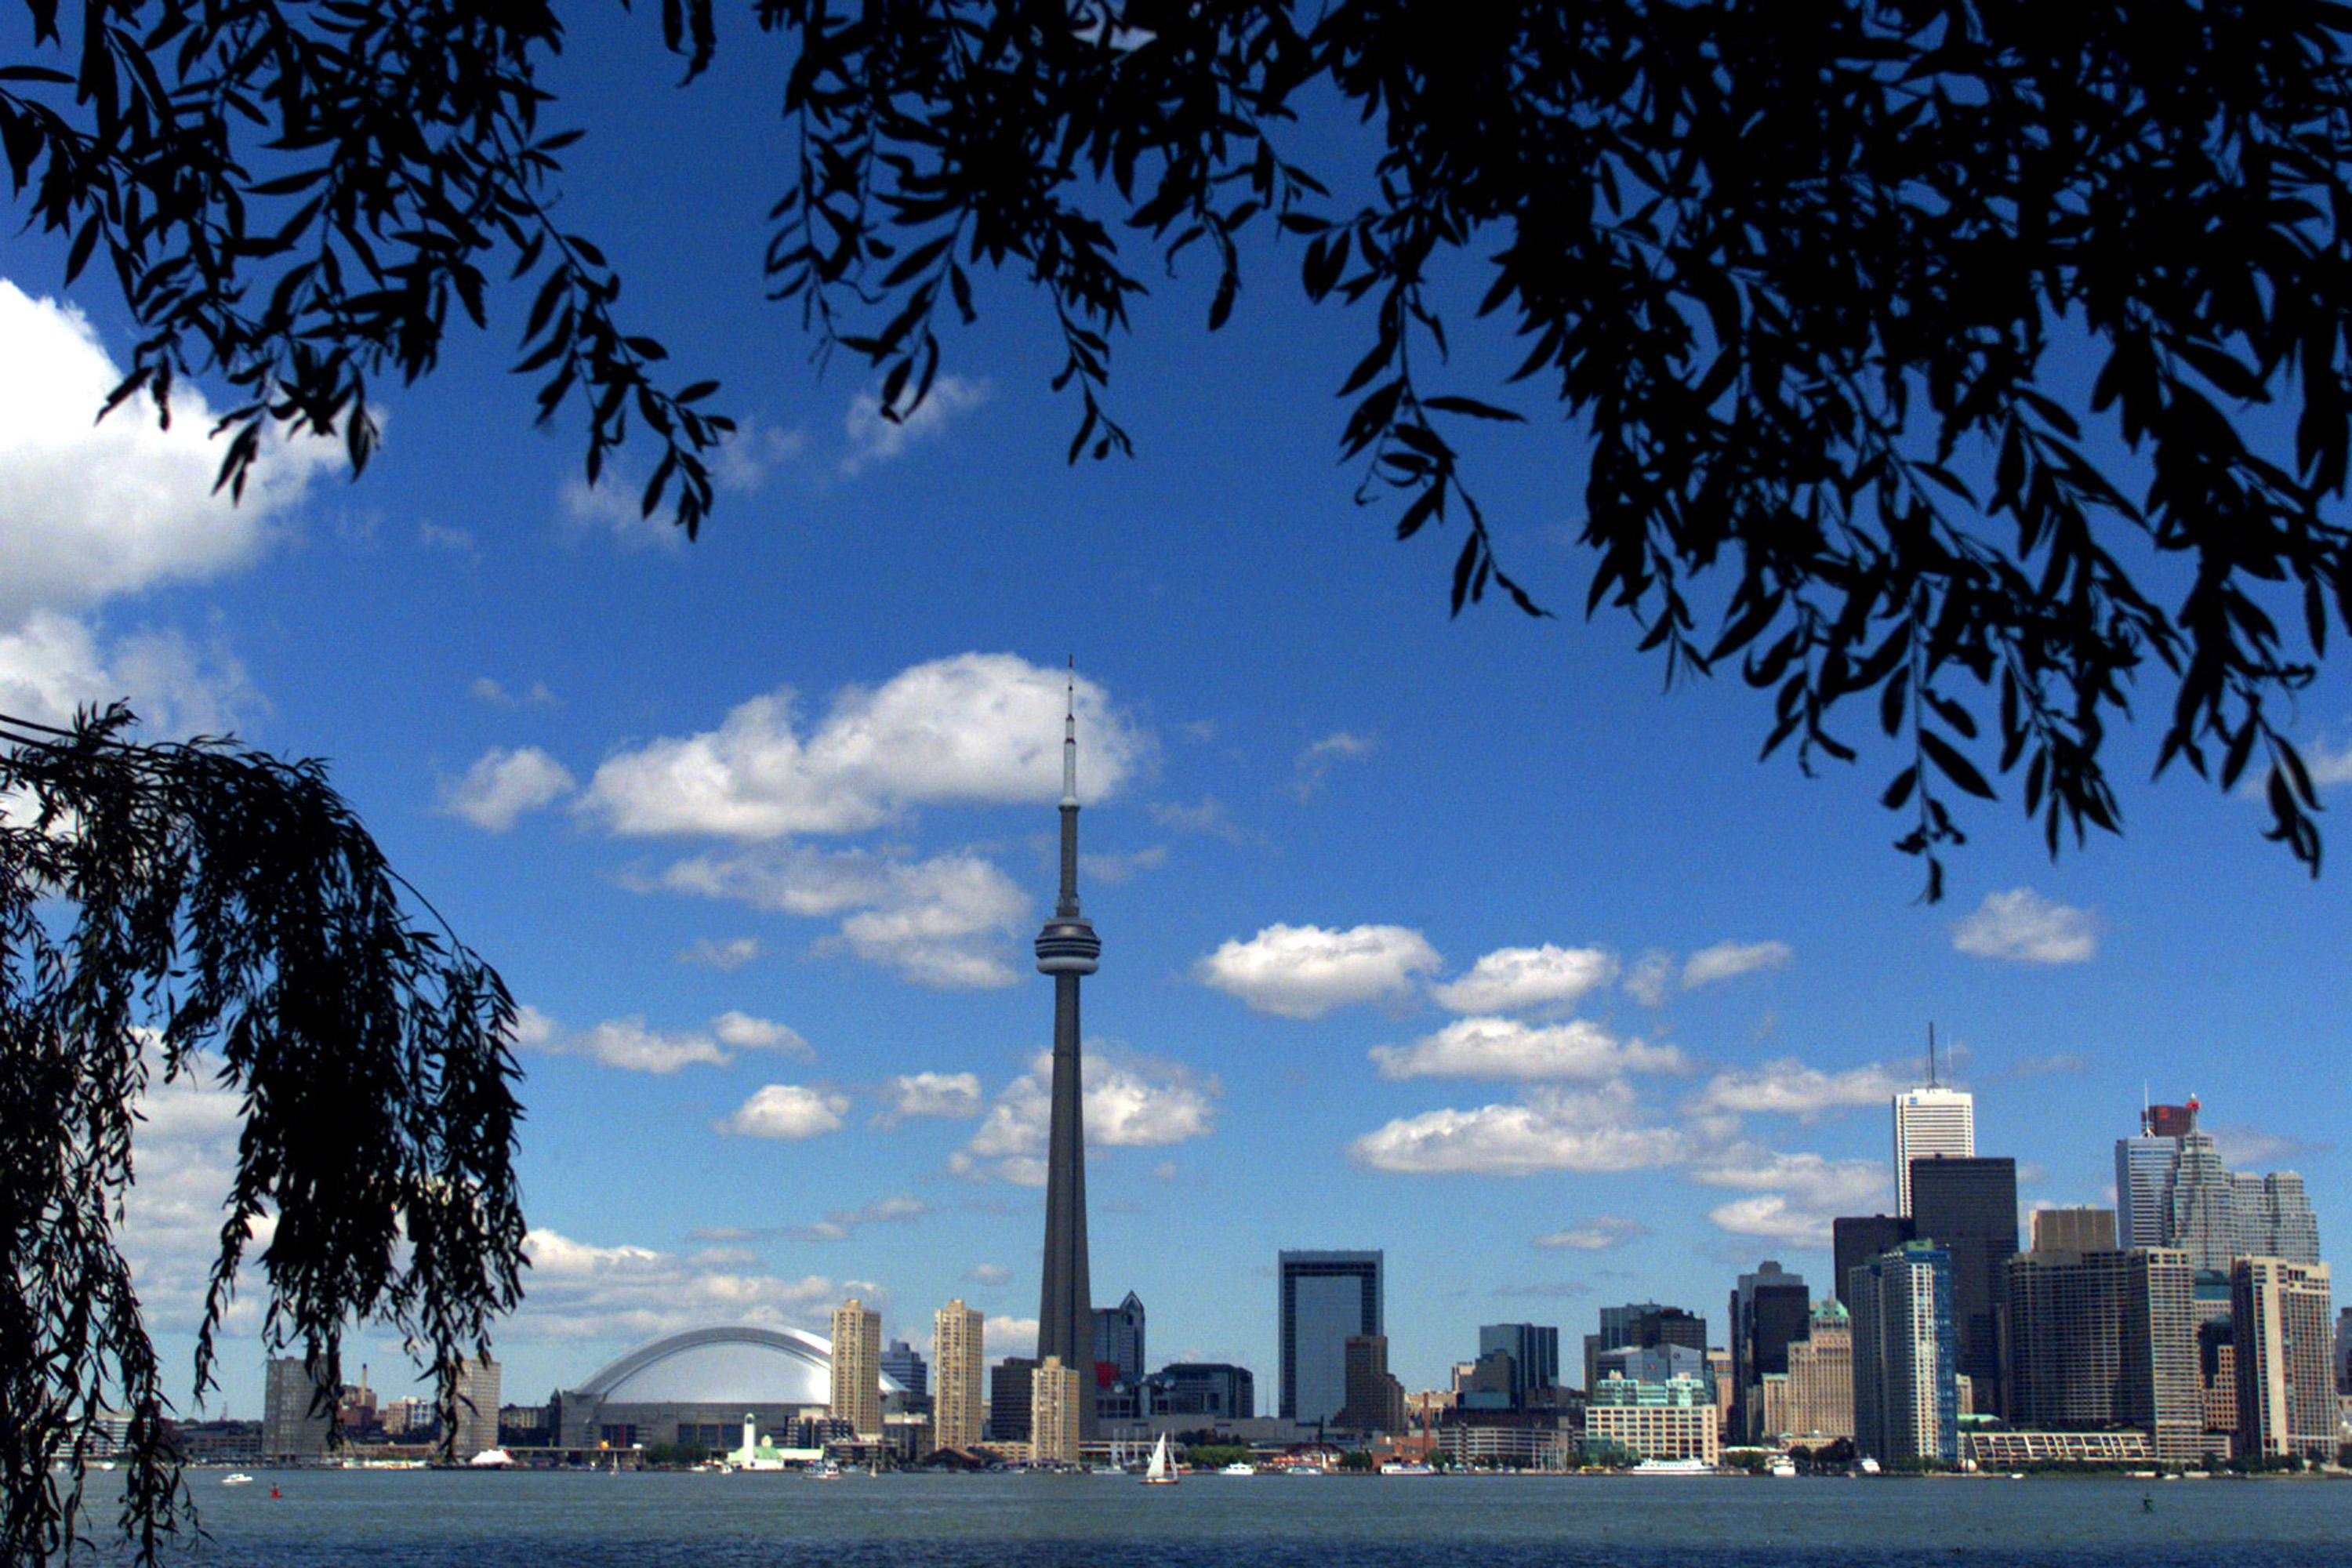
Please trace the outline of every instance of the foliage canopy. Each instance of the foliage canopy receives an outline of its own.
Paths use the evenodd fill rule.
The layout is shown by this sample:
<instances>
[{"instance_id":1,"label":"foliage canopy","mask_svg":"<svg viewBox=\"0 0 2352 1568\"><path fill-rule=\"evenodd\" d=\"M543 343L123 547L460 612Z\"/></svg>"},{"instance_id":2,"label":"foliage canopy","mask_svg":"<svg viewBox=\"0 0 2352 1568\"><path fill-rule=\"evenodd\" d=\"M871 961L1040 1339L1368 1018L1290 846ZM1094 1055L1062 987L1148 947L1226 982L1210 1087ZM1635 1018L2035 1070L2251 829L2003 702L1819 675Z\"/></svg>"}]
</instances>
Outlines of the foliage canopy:
<instances>
[{"instance_id":1,"label":"foliage canopy","mask_svg":"<svg viewBox=\"0 0 2352 1568\"><path fill-rule=\"evenodd\" d=\"M2352 612L2341 502L2352 439L2347 11L2333 0L1855 0L1805 6L1711 0L1451 5L1418 0L753 0L750 22L787 44L783 110L798 147L769 216L768 276L818 338L877 365L892 417L922 400L982 267L1018 274L1052 304L1077 416L1071 457L1129 448L1106 401L1111 349L1150 261L1205 253L1216 270L1209 326L1230 318L1252 228L1292 236L1307 295L1360 310L1367 332L1341 440L1403 536L1458 525L1451 602L1538 600L1501 563L1458 447L1465 423L1527 418L1445 369L1448 310L1493 318L1521 347L1517 377L1590 453L1576 519L1595 562L1585 608L1631 615L1671 676L1734 664L1773 704L1764 749L1850 759L1838 722L1856 705L1908 755L1884 792L1938 893L1941 849L1964 837L1948 802L2011 774L2051 850L2120 822L2102 747L2144 679L2167 701L2158 771L2181 763L2227 787L2266 767L2270 836L2317 870L2316 794L2289 737L2293 700ZM582 395L592 477L637 419L661 448L643 500L694 531L709 511L712 383L662 384L659 343L618 324L615 279L593 242L555 225L549 197L570 132L542 132L540 70L564 37L553 5L434 0L26 0L45 58L0 69L0 142L37 221L71 237L68 271L103 256L145 331L125 389L207 371L240 388L231 483L270 420L339 431L364 460L368 377L430 369L455 303L483 323L490 263L536 279L518 369L539 377L541 418ZM1366 204L1343 211L1300 126L1339 106L1376 148ZM662 36L693 79L721 47L713 0L662 0ZM1443 298L1456 256L1487 279L1475 302Z\"/></svg>"},{"instance_id":2,"label":"foliage canopy","mask_svg":"<svg viewBox=\"0 0 2352 1568\"><path fill-rule=\"evenodd\" d=\"M239 1100L242 1131L197 1337L195 1389L212 1386L215 1342L249 1246L268 1296L264 1338L299 1347L322 1387L339 1386L341 1333L360 1318L391 1328L436 1369L447 1427L458 1357L484 1354L489 1321L519 1300L523 1228L512 1164L518 1121L510 999L495 972L403 910L400 881L315 763L289 764L224 742L129 745L119 707L59 731L0 719L0 1273L11 1285L0 1297L0 1563L37 1563L68 1553L83 1525L83 1469L101 1450L104 1412L129 1414L121 1526L144 1562L194 1521L165 1425L170 1405L120 1240L145 1095L163 1082L205 1079Z\"/></svg>"}]
</instances>

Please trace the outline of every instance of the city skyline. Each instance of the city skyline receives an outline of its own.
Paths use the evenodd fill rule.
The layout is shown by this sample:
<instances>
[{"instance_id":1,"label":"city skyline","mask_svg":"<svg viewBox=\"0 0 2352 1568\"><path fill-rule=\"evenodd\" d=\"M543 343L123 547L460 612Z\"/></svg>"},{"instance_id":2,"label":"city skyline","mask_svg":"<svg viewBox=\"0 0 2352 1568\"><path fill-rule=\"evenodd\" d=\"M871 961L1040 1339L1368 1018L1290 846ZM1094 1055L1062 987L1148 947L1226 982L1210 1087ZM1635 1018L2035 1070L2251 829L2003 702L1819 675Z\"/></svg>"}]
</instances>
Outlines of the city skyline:
<instances>
[{"instance_id":1,"label":"city skyline","mask_svg":"<svg viewBox=\"0 0 2352 1568\"><path fill-rule=\"evenodd\" d=\"M2018 1158L2021 1204L2105 1205L2147 1081L2167 1102L2196 1093L2231 1168L2300 1171L2324 1227L2352 1223L2340 1110L2298 1063L2343 1037L2336 976L2352 947L2342 844L2315 884L2259 837L2260 805L2176 779L2147 786L2148 730L2112 739L2126 834L2050 861L2014 801L1966 806L1944 905L1928 907L1877 798L1890 747L1856 714L1862 768L1755 761L1771 710L1732 673L1666 692L1623 625L1581 622L1573 452L1481 468L1500 548L1559 619L1535 623L1491 603L1448 619L1445 574L1459 531L1399 545L1328 458L1350 341L1268 277L1218 338L1124 350L1113 393L1139 438L1134 461L1063 466L1069 421L1029 321L1009 305L951 343L931 413L891 426L866 381L806 371L776 314L662 263L674 237L628 223L612 193L654 186L646 156L595 136L575 200L684 363L711 363L739 419L719 510L692 546L632 521L627 495L583 484L573 441L538 439L502 353L527 304L492 293L493 325L414 395L386 386L387 446L356 485L314 451L273 456L237 510L214 496L202 433L224 390L191 382L167 438L127 409L98 427L89 416L137 340L101 293L55 306L63 247L12 236L0 299L0 370L13 418L0 486L36 500L0 532L0 707L40 721L126 692L169 734L226 727L273 751L321 757L400 868L505 975L524 1007L522 1178L535 1268L494 1347L514 1392L541 1394L665 1330L728 1320L814 1329L854 1294L919 1345L939 1304L960 1297L986 1318L992 1362L1034 1333L1051 1037L1025 945L1050 908L1056 737L1071 648L1087 762L1087 908L1115 943L1118 985L1090 994L1086 1036L1093 1303L1152 1302L1155 1359L1251 1365L1272 1404L1274 1257L1285 1247L1382 1247L1391 1368L1411 1388L1436 1387L1478 1323L1541 1319L1580 1335L1601 1304L1652 1299L1716 1316L1732 1279L1773 1257L1828 1295L1830 1217L1894 1210L1885 1114L1936 1019L1947 1079L1973 1094L1979 1147ZM152 1100L128 1240L167 1368L184 1382L233 1118L220 1097L175 1089ZM2327 669L2294 717L2327 800L2352 779L2352 679ZM251 1278L226 1341L227 1408L261 1405ZM584 47L564 77L636 104L640 92ZM161 500L132 527L93 473L151 483ZM1206 307L1191 277L1139 307L1167 326ZM362 1331L347 1351L391 1388L398 1346ZM677 227L719 223L688 196Z\"/></svg>"}]
</instances>

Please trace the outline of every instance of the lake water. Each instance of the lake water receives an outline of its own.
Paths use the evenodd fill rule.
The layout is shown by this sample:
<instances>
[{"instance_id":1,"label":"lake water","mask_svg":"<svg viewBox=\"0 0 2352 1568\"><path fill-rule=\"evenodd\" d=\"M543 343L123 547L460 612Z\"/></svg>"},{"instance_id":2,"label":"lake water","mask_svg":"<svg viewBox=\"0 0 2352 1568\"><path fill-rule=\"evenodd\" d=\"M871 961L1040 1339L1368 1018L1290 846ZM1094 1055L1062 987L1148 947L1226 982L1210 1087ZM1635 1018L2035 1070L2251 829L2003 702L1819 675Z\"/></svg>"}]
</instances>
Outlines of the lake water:
<instances>
[{"instance_id":1,"label":"lake water","mask_svg":"<svg viewBox=\"0 0 2352 1568\"><path fill-rule=\"evenodd\" d=\"M191 1559L265 1567L351 1563L401 1568L1743 1568L1770 1564L2126 1565L2226 1564L2231 1568L2342 1568L2352 1560L2352 1482L2318 1480L2141 1482L2121 1479L1770 1479L1695 1478L1192 1478L1171 1489L1110 1477L905 1475L816 1481L787 1475L367 1472L259 1472L253 1486L225 1489L211 1470L191 1475L211 1542Z\"/></svg>"}]
</instances>

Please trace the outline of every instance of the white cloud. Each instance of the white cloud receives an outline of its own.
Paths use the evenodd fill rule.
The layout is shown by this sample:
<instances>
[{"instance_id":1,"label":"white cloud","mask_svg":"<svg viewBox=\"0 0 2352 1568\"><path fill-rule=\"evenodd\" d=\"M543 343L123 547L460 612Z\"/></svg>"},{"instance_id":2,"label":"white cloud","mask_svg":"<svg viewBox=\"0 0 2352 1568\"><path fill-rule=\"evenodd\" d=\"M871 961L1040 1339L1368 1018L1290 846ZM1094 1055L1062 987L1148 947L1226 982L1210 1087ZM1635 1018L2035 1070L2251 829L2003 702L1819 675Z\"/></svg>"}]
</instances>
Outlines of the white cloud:
<instances>
[{"instance_id":1,"label":"white cloud","mask_svg":"<svg viewBox=\"0 0 2352 1568\"><path fill-rule=\"evenodd\" d=\"M1760 970L1782 967L1793 957L1793 951L1786 942L1771 941L1751 943L1723 942L1694 953L1683 967L1680 984L1686 991Z\"/></svg>"},{"instance_id":2,"label":"white cloud","mask_svg":"<svg viewBox=\"0 0 2352 1568\"><path fill-rule=\"evenodd\" d=\"M992 1363L1008 1357L1030 1357L1035 1353L1038 1323L1036 1319L997 1315L985 1318L983 1324L983 1341L988 1359Z\"/></svg>"},{"instance_id":3,"label":"white cloud","mask_svg":"<svg viewBox=\"0 0 2352 1568\"><path fill-rule=\"evenodd\" d=\"M460 780L444 786L442 809L488 832L508 832L521 816L547 805L576 790L576 781L566 768L545 751L530 746L512 751L494 747L478 759Z\"/></svg>"},{"instance_id":4,"label":"white cloud","mask_svg":"<svg viewBox=\"0 0 2352 1568\"><path fill-rule=\"evenodd\" d=\"M2240 1171L2257 1171L2263 1166L2306 1161L2331 1153L2334 1144L2270 1132L2246 1124L2216 1124L2207 1127L2228 1166Z\"/></svg>"},{"instance_id":5,"label":"white cloud","mask_svg":"<svg viewBox=\"0 0 2352 1568\"><path fill-rule=\"evenodd\" d=\"M833 1211L823 1220L805 1225L787 1227L786 1234L797 1239L825 1242L845 1240L862 1226L880 1223L909 1223L930 1213L928 1204L907 1194L886 1197L856 1209Z\"/></svg>"},{"instance_id":6,"label":"white cloud","mask_svg":"<svg viewBox=\"0 0 2352 1568\"><path fill-rule=\"evenodd\" d=\"M1197 805L1166 802L1152 802L1146 808L1154 824L1168 829L1215 837L1238 845L1249 844L1252 838L1234 823L1224 805L1213 795L1204 795Z\"/></svg>"},{"instance_id":7,"label":"white cloud","mask_svg":"<svg viewBox=\"0 0 2352 1568\"><path fill-rule=\"evenodd\" d=\"M968 1271L967 1278L973 1282L984 1285L994 1286L1005 1284L1013 1279L1013 1271L1003 1266L991 1263L983 1263L975 1266Z\"/></svg>"},{"instance_id":8,"label":"white cloud","mask_svg":"<svg viewBox=\"0 0 2352 1568\"><path fill-rule=\"evenodd\" d=\"M799 428L780 429L748 416L739 418L736 430L722 439L713 459L713 479L721 489L740 493L752 493L764 488L772 470L797 458L806 447L806 434Z\"/></svg>"},{"instance_id":9,"label":"white cloud","mask_svg":"<svg viewBox=\"0 0 2352 1568\"><path fill-rule=\"evenodd\" d=\"M1132 852L1082 852L1080 858L1080 875L1086 882L1116 885L1126 883L1142 871L1160 869L1167 863L1168 852L1164 846L1152 846Z\"/></svg>"},{"instance_id":10,"label":"white cloud","mask_svg":"<svg viewBox=\"0 0 2352 1568\"><path fill-rule=\"evenodd\" d=\"M1601 1215L1574 1224L1564 1229L1537 1237L1532 1245L1539 1248L1591 1251L1605 1250L1650 1234L1649 1227L1638 1221L1620 1215Z\"/></svg>"},{"instance_id":11,"label":"white cloud","mask_svg":"<svg viewBox=\"0 0 2352 1568\"><path fill-rule=\"evenodd\" d=\"M979 856L960 851L914 862L889 858L863 850L826 854L803 847L766 848L725 858L698 857L676 863L660 876L658 887L740 901L805 918L840 917L837 942L863 961L896 970L915 983L943 989L1005 987L1020 977L1009 958L1029 910L1029 899L996 865Z\"/></svg>"},{"instance_id":12,"label":"white cloud","mask_svg":"<svg viewBox=\"0 0 2352 1568\"><path fill-rule=\"evenodd\" d=\"M782 1025L732 1011L713 1021L711 1031L657 1031L648 1028L642 1015L607 1020L585 1030L570 1030L534 1006L518 1008L517 1042L522 1048L542 1054L582 1057L620 1069L667 1075L690 1065L728 1066L740 1050L772 1049L801 1060L813 1059L814 1051L797 1033Z\"/></svg>"},{"instance_id":13,"label":"white cloud","mask_svg":"<svg viewBox=\"0 0 2352 1568\"><path fill-rule=\"evenodd\" d=\"M739 705L716 731L657 741L612 756L597 771L583 806L625 835L707 834L748 840L868 831L926 804L1033 805L1059 798L1066 673L1010 655L974 652L910 667L877 689L845 688L835 695L824 720L804 733L789 688ZM1101 687L1082 679L1076 685L1082 794L1090 803L1117 795L1147 760L1150 741L1115 710Z\"/></svg>"},{"instance_id":14,"label":"white cloud","mask_svg":"<svg viewBox=\"0 0 2352 1568\"><path fill-rule=\"evenodd\" d=\"M1625 974L1622 988L1639 1003L1653 1008L1663 1006L1667 999L1675 980L1675 961L1672 953L1654 950L1643 952Z\"/></svg>"},{"instance_id":15,"label":"white cloud","mask_svg":"<svg viewBox=\"0 0 2352 1568\"><path fill-rule=\"evenodd\" d=\"M478 677L468 686L469 696L493 707L514 708L528 706L556 706L560 701L543 680L534 680L520 692L512 691L494 678L486 675Z\"/></svg>"},{"instance_id":16,"label":"white cloud","mask_svg":"<svg viewBox=\"0 0 2352 1568\"><path fill-rule=\"evenodd\" d=\"M1302 801L1320 790L1335 763L1358 761L1370 754L1377 747L1377 738L1340 730L1318 740L1303 750L1296 757L1291 789Z\"/></svg>"},{"instance_id":17,"label":"white cloud","mask_svg":"<svg viewBox=\"0 0 2352 1568\"><path fill-rule=\"evenodd\" d=\"M756 938L742 936L722 941L703 937L677 954L677 962L728 973L740 968L759 956L762 947Z\"/></svg>"},{"instance_id":18,"label":"white cloud","mask_svg":"<svg viewBox=\"0 0 2352 1568\"><path fill-rule=\"evenodd\" d=\"M577 529L604 531L625 549L683 549L684 531L674 524L659 508L651 518L642 512L642 486L619 464L608 463L600 479L592 486L582 473L568 477L559 494L565 519Z\"/></svg>"},{"instance_id":19,"label":"white cloud","mask_svg":"<svg viewBox=\"0 0 2352 1568\"><path fill-rule=\"evenodd\" d=\"M40 722L62 725L77 710L126 699L150 736L223 734L268 705L251 685L244 667L218 638L201 647L175 630L143 628L105 645L92 625L81 617L43 609L31 612L14 630L0 629L0 710ZM5 575L5 543L0 543L0 575Z\"/></svg>"},{"instance_id":20,"label":"white cloud","mask_svg":"<svg viewBox=\"0 0 2352 1568\"><path fill-rule=\"evenodd\" d=\"M1876 1063L1830 1074L1791 1058L1782 1058L1754 1068L1722 1071L1713 1077L1694 1101L1694 1110L1734 1114L1762 1113L1788 1114L1811 1119L1831 1109L1888 1105L1892 1097L1910 1086Z\"/></svg>"},{"instance_id":21,"label":"white cloud","mask_svg":"<svg viewBox=\"0 0 2352 1568\"><path fill-rule=\"evenodd\" d=\"M1690 1171L1692 1179L1703 1184L1745 1191L1753 1194L1711 1208L1709 1219L1724 1231L1807 1246L1827 1246L1834 1216L1883 1211L1891 1194L1891 1174L1883 1161L1830 1160L1815 1153L1766 1151L1749 1143L1717 1151Z\"/></svg>"},{"instance_id":22,"label":"white cloud","mask_svg":"<svg viewBox=\"0 0 2352 1568\"><path fill-rule=\"evenodd\" d=\"M2011 1066L2011 1074L2016 1077L2081 1074L2085 1066L2084 1058L2076 1053L2060 1052L2022 1058Z\"/></svg>"},{"instance_id":23,"label":"white cloud","mask_svg":"<svg viewBox=\"0 0 2352 1568\"><path fill-rule=\"evenodd\" d=\"M1503 1017L1460 1018L1408 1047L1379 1046L1370 1051L1383 1078L1457 1077L1511 1079L1612 1079L1626 1071L1678 1073L1685 1067L1681 1051L1673 1046L1650 1046L1639 1040L1621 1041L1595 1024L1581 1018L1543 1026Z\"/></svg>"},{"instance_id":24,"label":"white cloud","mask_svg":"<svg viewBox=\"0 0 2352 1568\"><path fill-rule=\"evenodd\" d=\"M2098 923L2092 912L2052 901L2027 887L1988 894L1978 910L1953 927L1953 945L1958 951L1976 956L2021 963L2053 964L2085 963L2096 954Z\"/></svg>"},{"instance_id":25,"label":"white cloud","mask_svg":"<svg viewBox=\"0 0 2352 1568\"><path fill-rule=\"evenodd\" d=\"M857 394L843 418L846 447L838 466L843 477L855 477L872 465L901 457L911 444L940 436L950 420L984 405L992 395L992 385L986 379L971 380L950 374L936 377L923 404L896 422L885 417L879 395L872 391Z\"/></svg>"},{"instance_id":26,"label":"white cloud","mask_svg":"<svg viewBox=\"0 0 2352 1568\"><path fill-rule=\"evenodd\" d=\"M278 535L280 515L299 500L315 475L342 467L339 442L265 440L241 502L212 488L226 442L211 435L216 416L199 391L184 381L174 390L170 427L160 427L152 402L143 395L130 399L101 421L96 416L122 374L83 315L71 305L32 298L0 278L0 627L17 625L35 609L74 611L168 583L202 581L253 565Z\"/></svg>"},{"instance_id":27,"label":"white cloud","mask_svg":"<svg viewBox=\"0 0 2352 1568\"><path fill-rule=\"evenodd\" d=\"M1443 1006L1455 1013L1512 1013L1536 1008L1570 1005L1590 992L1610 984L1619 973L1616 955L1599 948L1567 949L1547 944L1532 948L1506 948L1482 955L1466 975L1432 988L1432 996Z\"/></svg>"},{"instance_id":28,"label":"white cloud","mask_svg":"<svg viewBox=\"0 0 2352 1568\"><path fill-rule=\"evenodd\" d=\"M1620 1083L1580 1093L1538 1089L1518 1104L1491 1104L1466 1110L1441 1110L1396 1120L1353 1141L1349 1155L1359 1164L1398 1173L1527 1175L1549 1171L1617 1172L1671 1165L1684 1157L1687 1138L1677 1129L1647 1123L1631 1089Z\"/></svg>"},{"instance_id":29,"label":"white cloud","mask_svg":"<svg viewBox=\"0 0 2352 1568\"><path fill-rule=\"evenodd\" d=\"M982 1104L981 1084L977 1074L966 1072L950 1074L926 1071L909 1075L896 1075L885 1091L886 1110L877 1120L877 1124L888 1129L909 1118L967 1119L980 1115Z\"/></svg>"},{"instance_id":30,"label":"white cloud","mask_svg":"<svg viewBox=\"0 0 2352 1568\"><path fill-rule=\"evenodd\" d=\"M1338 1007L1409 993L1414 976L1435 969L1442 960L1420 931L1398 926L1363 925L1345 930L1277 924L1263 928L1251 941L1229 940L1196 965L1196 976L1204 984L1239 998L1254 1010L1291 1018L1314 1019Z\"/></svg>"},{"instance_id":31,"label":"white cloud","mask_svg":"<svg viewBox=\"0 0 2352 1568\"><path fill-rule=\"evenodd\" d=\"M140 1119L132 1129L135 1180L126 1194L119 1244L130 1263L142 1310L152 1321L193 1323L201 1310L234 1177L244 1118L240 1093L218 1085L219 1058L202 1054L191 1060L192 1072L167 1085L157 1071L133 1106ZM247 1291L232 1305L229 1327L237 1331L258 1326L260 1296ZM257 1255L274 1233L274 1215L253 1221L248 1258Z\"/></svg>"},{"instance_id":32,"label":"white cloud","mask_svg":"<svg viewBox=\"0 0 2352 1568\"><path fill-rule=\"evenodd\" d=\"M543 1228L528 1234L523 1246L532 1263L525 1303L501 1329L502 1336L521 1340L596 1339L638 1342L716 1321L824 1330L826 1317L846 1286L819 1274L793 1279L758 1272L751 1255L738 1247L714 1247L684 1256L631 1245L596 1246Z\"/></svg>"},{"instance_id":33,"label":"white cloud","mask_svg":"<svg viewBox=\"0 0 2352 1568\"><path fill-rule=\"evenodd\" d=\"M1182 1065L1145 1057L1123 1055L1089 1041L1082 1052L1083 1118L1088 1148L1160 1147L1210 1135L1213 1130L1213 1102L1223 1090L1214 1077L1202 1079ZM1005 1086L965 1147L950 1159L950 1173L980 1179L992 1176L1018 1185L1043 1186L1050 1126L1051 1052L1039 1052L1025 1072Z\"/></svg>"},{"instance_id":34,"label":"white cloud","mask_svg":"<svg viewBox=\"0 0 2352 1568\"><path fill-rule=\"evenodd\" d=\"M784 1140L803 1140L840 1130L850 1103L845 1096L803 1086L775 1084L763 1087L721 1123L722 1130L746 1136Z\"/></svg>"}]
</instances>

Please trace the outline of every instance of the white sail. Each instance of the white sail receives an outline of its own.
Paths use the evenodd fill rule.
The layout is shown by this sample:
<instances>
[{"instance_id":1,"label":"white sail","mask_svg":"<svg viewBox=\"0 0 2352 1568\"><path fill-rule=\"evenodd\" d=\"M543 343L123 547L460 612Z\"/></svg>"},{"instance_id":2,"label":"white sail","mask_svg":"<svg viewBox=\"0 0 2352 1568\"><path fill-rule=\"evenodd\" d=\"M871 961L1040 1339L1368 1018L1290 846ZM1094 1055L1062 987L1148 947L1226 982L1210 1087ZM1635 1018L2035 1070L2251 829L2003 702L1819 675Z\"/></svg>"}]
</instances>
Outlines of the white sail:
<instances>
[{"instance_id":1,"label":"white sail","mask_svg":"<svg viewBox=\"0 0 2352 1568\"><path fill-rule=\"evenodd\" d=\"M1173 1480L1171 1469L1167 1435L1163 1432L1159 1436L1150 1458L1145 1479L1149 1482L1165 1482Z\"/></svg>"}]
</instances>

